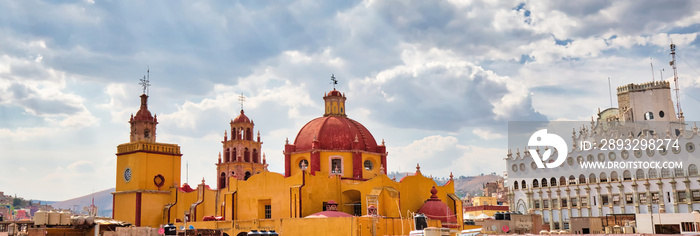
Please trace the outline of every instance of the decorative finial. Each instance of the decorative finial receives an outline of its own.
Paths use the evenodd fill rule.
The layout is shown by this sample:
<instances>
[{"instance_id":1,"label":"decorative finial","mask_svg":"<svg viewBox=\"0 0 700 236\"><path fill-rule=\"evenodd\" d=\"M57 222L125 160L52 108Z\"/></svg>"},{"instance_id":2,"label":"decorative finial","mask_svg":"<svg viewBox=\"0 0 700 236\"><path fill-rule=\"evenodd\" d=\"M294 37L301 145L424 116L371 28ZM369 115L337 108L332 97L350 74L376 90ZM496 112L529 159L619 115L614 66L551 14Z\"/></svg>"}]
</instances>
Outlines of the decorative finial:
<instances>
[{"instance_id":1,"label":"decorative finial","mask_svg":"<svg viewBox=\"0 0 700 236\"><path fill-rule=\"evenodd\" d=\"M354 142L359 142L359 140L357 134L355 136Z\"/></svg>"},{"instance_id":2,"label":"decorative finial","mask_svg":"<svg viewBox=\"0 0 700 236\"><path fill-rule=\"evenodd\" d=\"M147 69L147 75L144 75L142 79L138 80L140 81L139 84L140 85L143 87L143 94L149 95L148 94L150 85L150 69Z\"/></svg>"},{"instance_id":3,"label":"decorative finial","mask_svg":"<svg viewBox=\"0 0 700 236\"><path fill-rule=\"evenodd\" d=\"M331 79L333 86L334 91L336 87L336 86L338 83L337 79L335 78L334 74L332 74Z\"/></svg>"},{"instance_id":4,"label":"decorative finial","mask_svg":"<svg viewBox=\"0 0 700 236\"><path fill-rule=\"evenodd\" d=\"M241 93L239 96L238 100L240 101L241 107L241 111L243 111L243 103L245 100L245 96Z\"/></svg>"},{"instance_id":5,"label":"decorative finial","mask_svg":"<svg viewBox=\"0 0 700 236\"><path fill-rule=\"evenodd\" d=\"M289 143L288 137L286 137L285 141L285 145L288 145Z\"/></svg>"},{"instance_id":6,"label":"decorative finial","mask_svg":"<svg viewBox=\"0 0 700 236\"><path fill-rule=\"evenodd\" d=\"M416 168L416 172L417 174L421 173L420 170L419 162L418 164L417 162Z\"/></svg>"},{"instance_id":7,"label":"decorative finial","mask_svg":"<svg viewBox=\"0 0 700 236\"><path fill-rule=\"evenodd\" d=\"M205 180L203 176L201 183L202 181L202 185L206 184L205 183Z\"/></svg>"},{"instance_id":8,"label":"decorative finial","mask_svg":"<svg viewBox=\"0 0 700 236\"><path fill-rule=\"evenodd\" d=\"M382 140L382 144L380 145L385 146L385 142L383 138Z\"/></svg>"},{"instance_id":9,"label":"decorative finial","mask_svg":"<svg viewBox=\"0 0 700 236\"><path fill-rule=\"evenodd\" d=\"M263 151L263 164L266 164L266 155Z\"/></svg>"},{"instance_id":10,"label":"decorative finial","mask_svg":"<svg viewBox=\"0 0 700 236\"><path fill-rule=\"evenodd\" d=\"M451 171L449 176L450 178L450 180L453 180L453 174Z\"/></svg>"},{"instance_id":11,"label":"decorative finial","mask_svg":"<svg viewBox=\"0 0 700 236\"><path fill-rule=\"evenodd\" d=\"M394 174L392 178L393 181L396 181L396 175Z\"/></svg>"}]
</instances>

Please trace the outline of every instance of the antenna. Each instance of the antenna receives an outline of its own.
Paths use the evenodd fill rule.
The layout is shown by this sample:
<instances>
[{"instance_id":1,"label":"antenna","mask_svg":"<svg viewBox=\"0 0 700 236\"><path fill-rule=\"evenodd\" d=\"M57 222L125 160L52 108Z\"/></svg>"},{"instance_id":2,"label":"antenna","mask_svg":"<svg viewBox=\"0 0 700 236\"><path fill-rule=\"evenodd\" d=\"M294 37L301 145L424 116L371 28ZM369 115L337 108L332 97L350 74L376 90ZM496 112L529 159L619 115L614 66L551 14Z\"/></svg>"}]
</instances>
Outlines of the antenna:
<instances>
[{"instance_id":1,"label":"antenna","mask_svg":"<svg viewBox=\"0 0 700 236\"><path fill-rule=\"evenodd\" d=\"M189 183L189 163L190 162L186 161L186 183Z\"/></svg>"},{"instance_id":2,"label":"antenna","mask_svg":"<svg viewBox=\"0 0 700 236\"><path fill-rule=\"evenodd\" d=\"M652 81L655 82L654 74L654 70L651 56L650 58L650 62L652 74Z\"/></svg>"},{"instance_id":3,"label":"antenna","mask_svg":"<svg viewBox=\"0 0 700 236\"><path fill-rule=\"evenodd\" d=\"M675 44L671 43L670 45L672 60L669 64L672 66L674 75L675 90L676 100L677 111L678 113L677 115L680 120L683 121L683 113L681 109L680 103L679 92L679 84L678 79L676 62L675 55L675 48L676 50Z\"/></svg>"},{"instance_id":4,"label":"antenna","mask_svg":"<svg viewBox=\"0 0 700 236\"><path fill-rule=\"evenodd\" d=\"M608 77L609 89L610 105L611 109L613 107L612 96L612 91L611 86L610 77Z\"/></svg>"},{"instance_id":5,"label":"antenna","mask_svg":"<svg viewBox=\"0 0 700 236\"><path fill-rule=\"evenodd\" d=\"M664 80L663 75L663 71L666 71L662 68L660 71L660 80Z\"/></svg>"}]
</instances>

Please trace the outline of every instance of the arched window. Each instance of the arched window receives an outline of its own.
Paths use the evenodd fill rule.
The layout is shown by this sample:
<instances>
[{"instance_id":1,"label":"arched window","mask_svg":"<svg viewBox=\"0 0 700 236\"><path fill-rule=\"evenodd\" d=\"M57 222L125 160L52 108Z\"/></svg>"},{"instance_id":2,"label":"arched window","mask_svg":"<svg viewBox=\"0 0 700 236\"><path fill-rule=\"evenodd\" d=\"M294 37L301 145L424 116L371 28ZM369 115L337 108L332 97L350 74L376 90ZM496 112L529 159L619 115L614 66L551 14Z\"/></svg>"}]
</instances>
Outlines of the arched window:
<instances>
[{"instance_id":1,"label":"arched window","mask_svg":"<svg viewBox=\"0 0 700 236\"><path fill-rule=\"evenodd\" d=\"M618 175L616 171L613 171L610 176L610 180L611 182L618 181L619 181Z\"/></svg>"},{"instance_id":2,"label":"arched window","mask_svg":"<svg viewBox=\"0 0 700 236\"><path fill-rule=\"evenodd\" d=\"M514 189L516 190L520 189L518 187L519 182L518 184L518 181L514 181Z\"/></svg>"},{"instance_id":3,"label":"arched window","mask_svg":"<svg viewBox=\"0 0 700 236\"><path fill-rule=\"evenodd\" d=\"M553 186L557 186L557 183L556 178L552 177L550 180L550 186L555 187Z\"/></svg>"},{"instance_id":4,"label":"arched window","mask_svg":"<svg viewBox=\"0 0 700 236\"><path fill-rule=\"evenodd\" d=\"M237 148L233 148L233 152L232 150L230 161L234 162L235 161L241 161L238 159L238 155Z\"/></svg>"},{"instance_id":5,"label":"arched window","mask_svg":"<svg viewBox=\"0 0 700 236\"><path fill-rule=\"evenodd\" d=\"M600 183L604 183L608 182L607 175L605 172L601 172L599 176L600 182Z\"/></svg>"},{"instance_id":6,"label":"arched window","mask_svg":"<svg viewBox=\"0 0 700 236\"><path fill-rule=\"evenodd\" d=\"M680 177L684 176L684 172L682 167L678 167L680 168L675 168L674 172L674 176L679 177Z\"/></svg>"},{"instance_id":7,"label":"arched window","mask_svg":"<svg viewBox=\"0 0 700 236\"><path fill-rule=\"evenodd\" d=\"M548 184L546 183L548 182L546 178L542 178L541 182L541 186L543 187L547 187Z\"/></svg>"},{"instance_id":8,"label":"arched window","mask_svg":"<svg viewBox=\"0 0 700 236\"><path fill-rule=\"evenodd\" d=\"M644 120L653 120L654 118L654 116L652 112L646 112L644 115Z\"/></svg>"},{"instance_id":9,"label":"arched window","mask_svg":"<svg viewBox=\"0 0 700 236\"><path fill-rule=\"evenodd\" d=\"M227 173L223 172L220 174L219 181L219 189L221 189L225 188L226 184L226 174Z\"/></svg>"},{"instance_id":10,"label":"arched window","mask_svg":"<svg viewBox=\"0 0 700 236\"><path fill-rule=\"evenodd\" d=\"M298 165L299 167L299 169L303 169L308 168L309 163L308 162L307 160L303 159L301 160L300 160Z\"/></svg>"},{"instance_id":11,"label":"arched window","mask_svg":"<svg viewBox=\"0 0 700 236\"><path fill-rule=\"evenodd\" d=\"M570 175L569 178L569 185L573 185L577 184L576 178L572 175Z\"/></svg>"},{"instance_id":12,"label":"arched window","mask_svg":"<svg viewBox=\"0 0 700 236\"><path fill-rule=\"evenodd\" d=\"M670 170L667 168L663 168L661 171L661 176L662 178L666 178L671 177L670 174Z\"/></svg>"},{"instance_id":13,"label":"arched window","mask_svg":"<svg viewBox=\"0 0 700 236\"><path fill-rule=\"evenodd\" d=\"M253 163L259 163L259 154L257 150L258 149L253 149Z\"/></svg>"},{"instance_id":14,"label":"arched window","mask_svg":"<svg viewBox=\"0 0 700 236\"><path fill-rule=\"evenodd\" d=\"M251 176L251 172L247 171L246 172L244 178L244 180L246 180L250 178Z\"/></svg>"},{"instance_id":15,"label":"arched window","mask_svg":"<svg viewBox=\"0 0 700 236\"><path fill-rule=\"evenodd\" d=\"M538 181L539 180L535 179L533 181L533 188L538 188L539 186Z\"/></svg>"},{"instance_id":16,"label":"arched window","mask_svg":"<svg viewBox=\"0 0 700 236\"><path fill-rule=\"evenodd\" d=\"M643 179L645 178L645 174L643 170L641 169L637 169L636 174L636 179Z\"/></svg>"},{"instance_id":17,"label":"arched window","mask_svg":"<svg viewBox=\"0 0 700 236\"><path fill-rule=\"evenodd\" d=\"M596 178L597 179L595 174L591 173L589 176L589 183L595 183L597 182Z\"/></svg>"},{"instance_id":18,"label":"arched window","mask_svg":"<svg viewBox=\"0 0 700 236\"><path fill-rule=\"evenodd\" d=\"M238 135L237 131L236 133L236 128L232 128L231 131L231 138L232 140L236 140Z\"/></svg>"},{"instance_id":19,"label":"arched window","mask_svg":"<svg viewBox=\"0 0 700 236\"><path fill-rule=\"evenodd\" d=\"M244 162L250 162L250 152L248 148L245 148L244 151Z\"/></svg>"},{"instance_id":20,"label":"arched window","mask_svg":"<svg viewBox=\"0 0 700 236\"><path fill-rule=\"evenodd\" d=\"M655 169L649 169L648 179L649 177L649 179L658 178L658 177L657 173Z\"/></svg>"},{"instance_id":21,"label":"arched window","mask_svg":"<svg viewBox=\"0 0 700 236\"><path fill-rule=\"evenodd\" d=\"M632 179L631 172L629 170L625 170L624 172L623 170L623 181L630 180Z\"/></svg>"},{"instance_id":22,"label":"arched window","mask_svg":"<svg viewBox=\"0 0 700 236\"><path fill-rule=\"evenodd\" d=\"M252 137L253 136L251 131L250 128L247 128L246 131L246 140L252 141L253 140Z\"/></svg>"},{"instance_id":23,"label":"arched window","mask_svg":"<svg viewBox=\"0 0 700 236\"><path fill-rule=\"evenodd\" d=\"M584 184L586 183L586 179L585 175L581 174L579 177L579 182L580 184Z\"/></svg>"},{"instance_id":24,"label":"arched window","mask_svg":"<svg viewBox=\"0 0 700 236\"><path fill-rule=\"evenodd\" d=\"M694 164L692 164L688 166L688 175L690 176L694 176L698 175L698 170L696 165Z\"/></svg>"},{"instance_id":25,"label":"arched window","mask_svg":"<svg viewBox=\"0 0 700 236\"><path fill-rule=\"evenodd\" d=\"M526 189L527 188L525 180L522 180L521 184L521 188L524 189Z\"/></svg>"},{"instance_id":26,"label":"arched window","mask_svg":"<svg viewBox=\"0 0 700 236\"><path fill-rule=\"evenodd\" d=\"M230 148L227 148L224 152L224 163L226 163L230 162L231 151Z\"/></svg>"},{"instance_id":27,"label":"arched window","mask_svg":"<svg viewBox=\"0 0 700 236\"><path fill-rule=\"evenodd\" d=\"M560 185L566 185L567 183L566 178L563 176L561 176L559 180Z\"/></svg>"}]
</instances>

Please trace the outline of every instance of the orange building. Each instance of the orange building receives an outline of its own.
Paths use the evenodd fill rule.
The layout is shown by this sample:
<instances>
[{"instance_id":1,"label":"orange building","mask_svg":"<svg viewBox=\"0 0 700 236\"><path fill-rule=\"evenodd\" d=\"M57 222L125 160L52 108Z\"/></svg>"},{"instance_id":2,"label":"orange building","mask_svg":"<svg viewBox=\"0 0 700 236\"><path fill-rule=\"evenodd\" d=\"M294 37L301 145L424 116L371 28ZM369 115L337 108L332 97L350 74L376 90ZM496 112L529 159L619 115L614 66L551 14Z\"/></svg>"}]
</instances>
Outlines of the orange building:
<instances>
[{"instance_id":1,"label":"orange building","mask_svg":"<svg viewBox=\"0 0 700 236\"><path fill-rule=\"evenodd\" d=\"M217 177L215 190L203 181L194 188L187 184L180 185L180 154L178 145L155 142L156 116L151 117L146 104L147 95L142 95L142 107L130 122L132 126L131 142L119 145L117 155L117 181L114 196L114 218L138 225L156 227L169 223L200 229L220 229L228 235L238 235L253 230L276 230L287 235L295 235L334 232L338 235L383 234L407 234L413 228L412 213L423 213L430 218L429 226L449 227L456 233L462 226L462 203L454 193L453 180L440 187L431 179L422 175L418 165L415 175L405 177L398 182L386 176L387 156L385 143L378 144L368 129L358 122L346 117L345 95L335 89L324 96L325 111L323 116L312 120L302 127L293 143L286 143L283 157L273 161L284 161L286 171L282 174L267 171L266 156L262 155L260 133L255 133L253 121L242 111L229 125L231 137L224 131L222 151L216 165Z\"/></svg>"}]
</instances>

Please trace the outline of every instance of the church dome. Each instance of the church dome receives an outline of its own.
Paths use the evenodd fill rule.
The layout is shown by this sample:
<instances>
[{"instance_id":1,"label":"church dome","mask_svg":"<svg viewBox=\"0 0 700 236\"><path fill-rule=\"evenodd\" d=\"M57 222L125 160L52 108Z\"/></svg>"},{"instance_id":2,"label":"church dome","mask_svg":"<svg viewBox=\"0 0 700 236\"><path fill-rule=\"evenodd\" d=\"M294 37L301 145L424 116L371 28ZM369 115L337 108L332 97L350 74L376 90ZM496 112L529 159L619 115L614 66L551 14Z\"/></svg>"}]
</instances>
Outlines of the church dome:
<instances>
[{"instance_id":1,"label":"church dome","mask_svg":"<svg viewBox=\"0 0 700 236\"><path fill-rule=\"evenodd\" d=\"M235 123L251 123L250 119L245 115L243 110L241 110L240 115L239 115L232 121Z\"/></svg>"},{"instance_id":2,"label":"church dome","mask_svg":"<svg viewBox=\"0 0 700 236\"><path fill-rule=\"evenodd\" d=\"M361 150L373 152L377 152L377 144L371 133L363 125L356 121L345 117L337 116L327 116L314 119L304 125L297 135L294 144L296 147L296 151L304 151L311 150L313 145L314 141L318 141L316 149L333 150Z\"/></svg>"},{"instance_id":3,"label":"church dome","mask_svg":"<svg viewBox=\"0 0 700 236\"><path fill-rule=\"evenodd\" d=\"M423 205L417 212L423 214L429 218L439 220L442 222L443 227L454 228L458 228L457 220L455 215L450 207L449 207L437 197L437 190L434 185L431 190L431 196Z\"/></svg>"}]
</instances>

